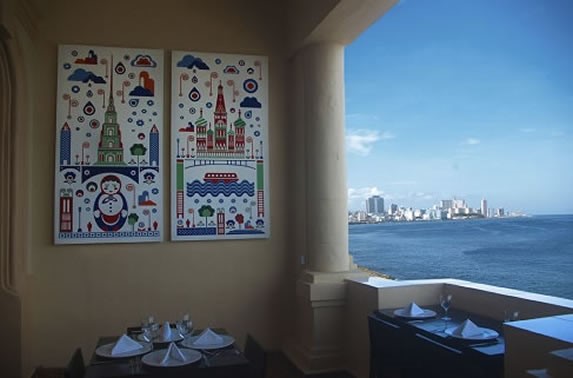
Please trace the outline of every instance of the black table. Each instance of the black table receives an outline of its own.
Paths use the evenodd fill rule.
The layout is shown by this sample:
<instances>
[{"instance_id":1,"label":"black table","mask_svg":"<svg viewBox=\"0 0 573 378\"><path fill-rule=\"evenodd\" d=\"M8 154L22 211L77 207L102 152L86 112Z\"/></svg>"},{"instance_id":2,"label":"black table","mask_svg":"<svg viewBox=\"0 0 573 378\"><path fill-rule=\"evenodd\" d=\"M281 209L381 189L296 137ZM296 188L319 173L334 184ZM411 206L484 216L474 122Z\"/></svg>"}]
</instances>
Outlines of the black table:
<instances>
[{"instance_id":1,"label":"black table","mask_svg":"<svg viewBox=\"0 0 573 378\"><path fill-rule=\"evenodd\" d=\"M191 364L180 367L150 367L141 362L141 356L126 358L105 358L98 356L94 353L86 369L85 378L106 377L130 377L134 376L151 377L188 377L217 378L230 377L245 378L249 377L250 363L235 343L234 344L229 347L206 352L201 360ZM117 341L119 336L99 338L96 348L102 345ZM168 344L154 344L154 350L167 348ZM224 330L216 329L217 333L225 334Z\"/></svg>"},{"instance_id":2,"label":"black table","mask_svg":"<svg viewBox=\"0 0 573 378\"><path fill-rule=\"evenodd\" d=\"M452 319L447 322L441 319L443 311L439 306L430 306L426 308L436 311L437 317L415 320L394 316L394 309L376 310L369 317L371 349L371 377L392 376L398 374L402 376L447 377L503 377L503 362L505 350L505 341L501 332L502 322L467 312L451 308L448 314ZM475 341L463 340L449 336L444 332L446 328L458 326L468 318L481 327L493 329L501 335L495 339Z\"/></svg>"}]
</instances>

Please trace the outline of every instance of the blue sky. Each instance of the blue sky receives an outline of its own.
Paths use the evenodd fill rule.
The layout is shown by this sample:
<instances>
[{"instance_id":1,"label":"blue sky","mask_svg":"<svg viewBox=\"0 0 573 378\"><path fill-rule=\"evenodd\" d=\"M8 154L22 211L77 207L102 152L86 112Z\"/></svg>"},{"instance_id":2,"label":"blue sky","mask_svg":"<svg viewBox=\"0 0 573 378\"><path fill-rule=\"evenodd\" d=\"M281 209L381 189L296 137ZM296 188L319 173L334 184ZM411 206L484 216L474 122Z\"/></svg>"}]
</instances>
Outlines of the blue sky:
<instances>
[{"instance_id":1,"label":"blue sky","mask_svg":"<svg viewBox=\"0 0 573 378\"><path fill-rule=\"evenodd\" d=\"M573 0L490 0L470 1L448 0L406 0L399 3L345 49L346 132L349 210L364 209L364 198L374 194L382 195L386 202L411 207L429 207L440 200L454 197L466 199L472 207L478 207L481 198L486 198L490 206L536 214L573 213L573 21Z\"/></svg>"}]
</instances>

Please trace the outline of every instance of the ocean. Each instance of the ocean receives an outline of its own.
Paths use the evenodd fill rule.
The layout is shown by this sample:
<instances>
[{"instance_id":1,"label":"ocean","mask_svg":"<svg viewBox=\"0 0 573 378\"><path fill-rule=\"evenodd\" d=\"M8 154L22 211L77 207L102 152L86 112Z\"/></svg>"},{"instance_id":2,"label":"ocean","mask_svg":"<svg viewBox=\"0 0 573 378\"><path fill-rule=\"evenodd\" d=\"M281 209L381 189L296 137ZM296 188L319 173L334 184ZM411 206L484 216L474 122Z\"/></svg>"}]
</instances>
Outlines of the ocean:
<instances>
[{"instance_id":1,"label":"ocean","mask_svg":"<svg viewBox=\"0 0 573 378\"><path fill-rule=\"evenodd\" d=\"M356 264L401 279L454 278L573 299L573 215L546 215L529 217L405 222L349 225L349 250Z\"/></svg>"}]
</instances>

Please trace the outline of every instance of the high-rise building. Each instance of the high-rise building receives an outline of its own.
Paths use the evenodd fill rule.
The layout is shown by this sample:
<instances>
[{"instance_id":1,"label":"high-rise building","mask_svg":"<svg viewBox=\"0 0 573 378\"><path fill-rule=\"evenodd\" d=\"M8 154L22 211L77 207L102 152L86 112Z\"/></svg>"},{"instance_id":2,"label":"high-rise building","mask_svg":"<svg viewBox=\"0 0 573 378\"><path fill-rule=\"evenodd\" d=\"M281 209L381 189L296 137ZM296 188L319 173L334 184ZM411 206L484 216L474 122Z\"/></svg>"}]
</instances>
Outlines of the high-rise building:
<instances>
[{"instance_id":1,"label":"high-rise building","mask_svg":"<svg viewBox=\"0 0 573 378\"><path fill-rule=\"evenodd\" d=\"M440 207L443 209L449 209L454 207L453 205L453 201L451 200L441 200L440 203Z\"/></svg>"},{"instance_id":2,"label":"high-rise building","mask_svg":"<svg viewBox=\"0 0 573 378\"><path fill-rule=\"evenodd\" d=\"M381 197L377 195L371 197L366 200L366 212L372 214L383 214L384 212L384 199Z\"/></svg>"},{"instance_id":3,"label":"high-rise building","mask_svg":"<svg viewBox=\"0 0 573 378\"><path fill-rule=\"evenodd\" d=\"M482 199L481 201L481 205L480 207L482 216L485 217L489 216L488 215L487 210L487 203L486 199Z\"/></svg>"},{"instance_id":4,"label":"high-rise building","mask_svg":"<svg viewBox=\"0 0 573 378\"><path fill-rule=\"evenodd\" d=\"M391 204L389 209L389 213L392 214L393 214L397 213L398 209L398 205L396 204Z\"/></svg>"}]
</instances>

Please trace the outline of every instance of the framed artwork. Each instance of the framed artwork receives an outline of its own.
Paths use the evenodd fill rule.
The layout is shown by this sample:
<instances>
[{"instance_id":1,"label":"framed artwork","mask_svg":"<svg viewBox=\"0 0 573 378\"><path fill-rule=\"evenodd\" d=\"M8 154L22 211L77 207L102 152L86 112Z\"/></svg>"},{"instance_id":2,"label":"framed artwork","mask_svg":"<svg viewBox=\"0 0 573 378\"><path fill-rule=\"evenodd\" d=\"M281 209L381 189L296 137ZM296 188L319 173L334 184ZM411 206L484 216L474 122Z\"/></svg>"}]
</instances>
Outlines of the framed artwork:
<instances>
[{"instance_id":1,"label":"framed artwork","mask_svg":"<svg viewBox=\"0 0 573 378\"><path fill-rule=\"evenodd\" d=\"M172 55L171 180L171 196L172 202L171 223L173 240L215 240L261 238L269 237L270 228L268 180L268 80L267 57L258 56L174 51Z\"/></svg>"},{"instance_id":2,"label":"framed artwork","mask_svg":"<svg viewBox=\"0 0 573 378\"><path fill-rule=\"evenodd\" d=\"M59 45L56 136L54 233L56 244L148 242L161 240L163 195L161 160L161 145L163 125L163 50L158 50L69 45Z\"/></svg>"}]
</instances>

